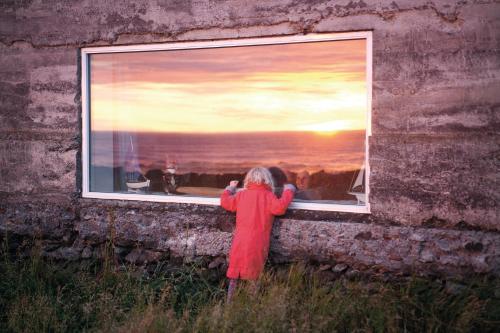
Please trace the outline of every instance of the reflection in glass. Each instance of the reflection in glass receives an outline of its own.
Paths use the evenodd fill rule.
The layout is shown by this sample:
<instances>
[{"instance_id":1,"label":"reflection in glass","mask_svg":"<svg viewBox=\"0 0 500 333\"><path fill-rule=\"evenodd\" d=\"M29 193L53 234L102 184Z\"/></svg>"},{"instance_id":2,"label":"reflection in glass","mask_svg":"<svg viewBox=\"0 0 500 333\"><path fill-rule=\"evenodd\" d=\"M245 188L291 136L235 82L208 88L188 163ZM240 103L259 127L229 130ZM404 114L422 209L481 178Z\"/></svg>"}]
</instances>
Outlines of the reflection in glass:
<instances>
[{"instance_id":1,"label":"reflection in glass","mask_svg":"<svg viewBox=\"0 0 500 333\"><path fill-rule=\"evenodd\" d=\"M284 183L294 183L298 188L295 201L306 201L365 205L365 161L366 87L365 40L338 41L209 49L95 54L91 56L90 117L90 191L98 192L204 196L217 197L230 180L243 180L246 171L255 166L269 167L275 179L275 191L279 195Z\"/></svg>"}]
</instances>

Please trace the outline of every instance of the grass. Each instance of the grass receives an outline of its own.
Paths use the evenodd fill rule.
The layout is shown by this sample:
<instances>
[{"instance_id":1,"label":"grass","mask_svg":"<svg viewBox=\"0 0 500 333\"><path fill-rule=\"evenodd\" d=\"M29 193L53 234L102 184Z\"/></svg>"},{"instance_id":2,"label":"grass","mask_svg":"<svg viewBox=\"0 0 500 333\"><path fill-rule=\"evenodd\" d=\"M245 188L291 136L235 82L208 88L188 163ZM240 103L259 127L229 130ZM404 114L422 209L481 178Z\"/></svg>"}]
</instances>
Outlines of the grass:
<instances>
[{"instance_id":1,"label":"grass","mask_svg":"<svg viewBox=\"0 0 500 333\"><path fill-rule=\"evenodd\" d=\"M239 288L232 303L226 304L224 272L215 273L199 264L183 265L175 268L160 264L152 274L143 274L135 268L126 266L119 271L111 259L83 264L56 263L40 257L36 252L27 259L12 257L2 250L0 262L0 332L260 332L479 332L498 331L500 320L499 280L483 276L467 280L451 291L441 280L432 280L413 277L403 282L391 282L339 279L326 280L308 266L300 264L279 268L269 268L262 278L259 292L254 296L245 285Z\"/></svg>"}]
</instances>

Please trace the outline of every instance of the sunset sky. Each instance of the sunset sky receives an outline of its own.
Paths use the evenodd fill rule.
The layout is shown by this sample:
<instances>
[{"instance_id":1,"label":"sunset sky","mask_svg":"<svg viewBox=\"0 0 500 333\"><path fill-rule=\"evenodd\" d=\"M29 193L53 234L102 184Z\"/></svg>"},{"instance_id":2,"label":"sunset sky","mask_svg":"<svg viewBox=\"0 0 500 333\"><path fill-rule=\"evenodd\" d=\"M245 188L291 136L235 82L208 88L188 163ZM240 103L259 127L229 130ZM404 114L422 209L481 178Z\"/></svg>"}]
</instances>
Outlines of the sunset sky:
<instances>
[{"instance_id":1,"label":"sunset sky","mask_svg":"<svg viewBox=\"0 0 500 333\"><path fill-rule=\"evenodd\" d=\"M264 46L252 46L187 50L98 54L91 56L91 130L216 133L229 132L286 131L312 131L322 133L333 133L341 130L364 129L366 124L366 83L365 40L351 40Z\"/></svg>"}]
</instances>

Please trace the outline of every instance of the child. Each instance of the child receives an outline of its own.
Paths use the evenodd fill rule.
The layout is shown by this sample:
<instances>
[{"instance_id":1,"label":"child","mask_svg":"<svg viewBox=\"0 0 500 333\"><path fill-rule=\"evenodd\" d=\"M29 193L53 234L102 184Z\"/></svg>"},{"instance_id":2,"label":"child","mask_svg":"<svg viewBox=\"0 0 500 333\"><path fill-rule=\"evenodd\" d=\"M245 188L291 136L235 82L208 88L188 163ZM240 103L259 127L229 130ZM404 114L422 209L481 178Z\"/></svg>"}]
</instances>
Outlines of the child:
<instances>
[{"instance_id":1,"label":"child","mask_svg":"<svg viewBox=\"0 0 500 333\"><path fill-rule=\"evenodd\" d=\"M229 256L229 266L226 275L230 280L228 292L228 302L230 302L239 279L256 281L261 273L268 255L271 230L274 216L284 214L294 195L295 187L289 183L284 186L284 192L279 200L273 193L273 182L271 174L266 168L258 167L250 170L244 180L244 190L236 193L236 187L239 181L231 181L221 196L221 206L227 210L236 213L236 226Z\"/></svg>"}]
</instances>

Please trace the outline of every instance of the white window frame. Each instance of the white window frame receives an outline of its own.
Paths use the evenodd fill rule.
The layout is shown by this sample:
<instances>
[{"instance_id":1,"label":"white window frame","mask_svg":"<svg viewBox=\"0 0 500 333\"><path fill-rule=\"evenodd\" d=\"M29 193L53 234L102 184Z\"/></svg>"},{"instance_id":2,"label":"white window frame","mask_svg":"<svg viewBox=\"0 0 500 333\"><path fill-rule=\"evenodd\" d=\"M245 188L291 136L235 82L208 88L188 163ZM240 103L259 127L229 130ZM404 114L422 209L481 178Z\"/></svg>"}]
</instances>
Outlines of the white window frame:
<instances>
[{"instance_id":1,"label":"white window frame","mask_svg":"<svg viewBox=\"0 0 500 333\"><path fill-rule=\"evenodd\" d=\"M369 138L371 134L372 77L372 31L361 31L359 32L335 33L325 33L278 37L269 37L223 40L191 42L175 42L169 43L95 47L81 48L82 126L82 197L88 198L128 200L215 205L220 205L220 198L214 198L187 196L113 193L91 192L89 188L89 173L90 103L89 99L90 81L89 57L93 54L106 53L175 50L229 47L236 46L244 46L267 45L323 41L333 41L359 39L366 39L366 70L367 98L366 102L367 110L365 140L365 177L366 205L351 205L308 202L292 202L289 208L294 209L344 212L361 213L370 213L369 192L370 169L369 160Z\"/></svg>"}]
</instances>

